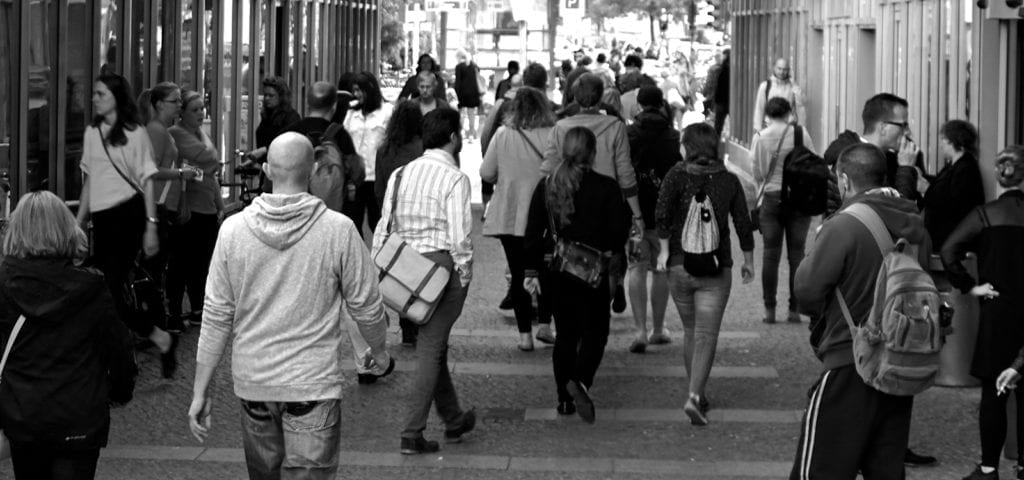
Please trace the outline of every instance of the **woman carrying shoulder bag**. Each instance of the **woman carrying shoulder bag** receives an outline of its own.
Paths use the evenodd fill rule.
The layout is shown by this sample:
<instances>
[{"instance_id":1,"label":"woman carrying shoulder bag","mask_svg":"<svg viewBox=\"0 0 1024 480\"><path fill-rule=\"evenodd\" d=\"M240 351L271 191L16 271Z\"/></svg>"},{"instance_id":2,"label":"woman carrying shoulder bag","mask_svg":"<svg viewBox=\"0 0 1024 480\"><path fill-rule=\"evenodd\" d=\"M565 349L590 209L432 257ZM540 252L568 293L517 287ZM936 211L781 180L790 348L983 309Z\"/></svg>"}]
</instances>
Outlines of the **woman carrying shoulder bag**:
<instances>
[{"instance_id":1,"label":"woman carrying shoulder bag","mask_svg":"<svg viewBox=\"0 0 1024 480\"><path fill-rule=\"evenodd\" d=\"M621 249L627 239L632 218L615 180L592 171L597 138L586 127L574 127L567 132L562 149L562 162L548 178L540 181L532 196L525 233L525 279L523 284L528 293L552 296L557 335L553 355L559 414L570 415L577 412L584 421L592 424L595 420L594 404L589 393L602 358L609 333L611 299L607 266L612 251ZM538 279L538 274L544 267L544 258L552 239L556 245L556 253L543 286ZM588 255L592 261L584 265L573 260ZM601 265L592 269L586 266Z\"/></svg>"},{"instance_id":2,"label":"woman carrying shoulder bag","mask_svg":"<svg viewBox=\"0 0 1024 480\"><path fill-rule=\"evenodd\" d=\"M15 478L19 480L90 479L94 477L100 449L107 444L110 421L109 404L123 404L131 399L137 370L132 346L133 338L117 314L112 296L100 271L77 266L87 252L86 235L60 199L46 190L24 195L12 215L2 246L3 261L0 265L0 349L9 350L0 366L0 424L10 443Z\"/></svg>"},{"instance_id":3,"label":"woman carrying shoulder bag","mask_svg":"<svg viewBox=\"0 0 1024 480\"><path fill-rule=\"evenodd\" d=\"M81 165L83 184L77 220L84 226L91 216L93 242L91 263L104 273L121 319L137 334L152 341L159 348L165 377L177 367L174 354L177 338L153 324L144 316L136 316L124 292L132 269L142 250L147 258L157 254L159 249L157 212L152 177L158 172L147 130L138 123L136 105L127 80L118 74L103 74L95 81L92 97L93 107L96 116L84 135Z\"/></svg>"}]
</instances>

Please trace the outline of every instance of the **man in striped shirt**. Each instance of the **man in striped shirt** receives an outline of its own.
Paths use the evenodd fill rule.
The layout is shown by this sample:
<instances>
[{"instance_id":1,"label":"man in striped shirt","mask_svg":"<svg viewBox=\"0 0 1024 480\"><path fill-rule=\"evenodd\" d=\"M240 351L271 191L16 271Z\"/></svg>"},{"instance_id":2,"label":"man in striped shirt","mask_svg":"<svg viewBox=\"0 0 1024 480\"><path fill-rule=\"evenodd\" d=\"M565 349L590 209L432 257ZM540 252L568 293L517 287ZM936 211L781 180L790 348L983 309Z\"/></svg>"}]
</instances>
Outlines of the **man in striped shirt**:
<instances>
[{"instance_id":1,"label":"man in striped shirt","mask_svg":"<svg viewBox=\"0 0 1024 480\"><path fill-rule=\"evenodd\" d=\"M444 108L431 111L423 119L424 155L394 172L388 182L380 224L387 227L375 229L372 254L379 252L389 232L397 234L412 248L451 271L450 281L428 323L419 327L417 346L417 367L404 430L401 434L401 454L431 453L439 450L438 442L426 440L423 435L431 405L436 402L438 412L446 426L445 437L446 443L459 443L463 434L475 428L474 410L462 411L448 369L447 355L449 334L463 307L472 275L472 244L470 238L472 219L470 208L471 188L469 178L457 166L456 157L462 146L459 111Z\"/></svg>"}]
</instances>

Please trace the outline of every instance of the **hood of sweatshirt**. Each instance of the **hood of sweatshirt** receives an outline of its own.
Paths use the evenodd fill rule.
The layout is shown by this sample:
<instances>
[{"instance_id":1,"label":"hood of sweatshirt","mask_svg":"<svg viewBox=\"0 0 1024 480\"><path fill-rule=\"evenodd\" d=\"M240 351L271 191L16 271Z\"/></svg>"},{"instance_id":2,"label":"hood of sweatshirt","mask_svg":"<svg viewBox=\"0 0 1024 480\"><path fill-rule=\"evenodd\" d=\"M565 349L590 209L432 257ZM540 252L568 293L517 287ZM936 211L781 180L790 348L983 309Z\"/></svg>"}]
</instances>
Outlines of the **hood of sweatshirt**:
<instances>
[{"instance_id":1,"label":"hood of sweatshirt","mask_svg":"<svg viewBox=\"0 0 1024 480\"><path fill-rule=\"evenodd\" d=\"M647 108L636 115L633 126L636 126L643 136L643 138L656 138L661 135L664 131L670 128L670 122L666 115L655 108L651 109Z\"/></svg>"},{"instance_id":2,"label":"hood of sweatshirt","mask_svg":"<svg viewBox=\"0 0 1024 480\"><path fill-rule=\"evenodd\" d=\"M277 250L286 250L301 240L309 231L316 222L328 209L319 198L306 193L292 195L276 194L263 194L256 198L251 205L242 212L244 222L253 234L263 243Z\"/></svg>"},{"instance_id":3,"label":"hood of sweatshirt","mask_svg":"<svg viewBox=\"0 0 1024 480\"><path fill-rule=\"evenodd\" d=\"M844 201L843 207L856 203L863 203L872 207L881 218L892 235L897 239L902 238L915 245L921 245L926 242L930 244L930 240L924 225L923 217L919 213L916 203L901 197L893 189L879 189L859 194Z\"/></svg>"},{"instance_id":4,"label":"hood of sweatshirt","mask_svg":"<svg viewBox=\"0 0 1024 480\"><path fill-rule=\"evenodd\" d=\"M685 171L690 174L695 175L707 175L727 171L725 165L720 161L714 161L707 165L701 165L694 162L688 162L685 163Z\"/></svg>"},{"instance_id":5,"label":"hood of sweatshirt","mask_svg":"<svg viewBox=\"0 0 1024 480\"><path fill-rule=\"evenodd\" d=\"M75 266L70 259L58 258L44 258L26 259L6 257L0 267L0 276L3 280L3 288L18 311L34 321L58 324L68 321L80 321L78 313L83 306L93 303L96 297L107 287L98 271Z\"/></svg>"}]
</instances>

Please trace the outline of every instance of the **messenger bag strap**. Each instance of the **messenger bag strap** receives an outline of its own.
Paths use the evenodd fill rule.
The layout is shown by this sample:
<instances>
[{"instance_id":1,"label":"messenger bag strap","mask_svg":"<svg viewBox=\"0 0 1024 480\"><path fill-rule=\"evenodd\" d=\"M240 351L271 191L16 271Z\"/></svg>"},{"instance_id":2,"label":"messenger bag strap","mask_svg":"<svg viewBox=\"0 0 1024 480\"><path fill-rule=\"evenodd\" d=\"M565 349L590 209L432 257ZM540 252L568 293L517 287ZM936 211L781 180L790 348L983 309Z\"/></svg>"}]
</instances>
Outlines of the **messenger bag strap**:
<instances>
[{"instance_id":1,"label":"messenger bag strap","mask_svg":"<svg viewBox=\"0 0 1024 480\"><path fill-rule=\"evenodd\" d=\"M522 130L518 128L514 130L519 133L533 151L540 159L543 163L544 155Z\"/></svg>"},{"instance_id":2,"label":"messenger bag strap","mask_svg":"<svg viewBox=\"0 0 1024 480\"><path fill-rule=\"evenodd\" d=\"M15 341L26 320L26 316L20 315L6 344L3 354L2 359L0 359L0 381L2 381L2 374Z\"/></svg>"},{"instance_id":3,"label":"messenger bag strap","mask_svg":"<svg viewBox=\"0 0 1024 480\"><path fill-rule=\"evenodd\" d=\"M405 166L395 171L395 181L393 185L392 202L391 210L388 223L386 229L386 233L388 234L392 233L393 224L395 223L395 217L397 209L398 193Z\"/></svg>"},{"instance_id":4,"label":"messenger bag strap","mask_svg":"<svg viewBox=\"0 0 1024 480\"><path fill-rule=\"evenodd\" d=\"M104 149L108 159L115 170L138 194L144 196L144 191L121 170L113 159L108 149L106 141L103 137L98 127L97 129L97 134L100 138L100 142Z\"/></svg>"},{"instance_id":5,"label":"messenger bag strap","mask_svg":"<svg viewBox=\"0 0 1024 480\"><path fill-rule=\"evenodd\" d=\"M773 176L774 172L778 165L778 158L786 136L790 127L788 124L777 145L776 150L771 159L768 173L764 180L759 187L757 198L755 203L755 207L760 206L764 196L767 184Z\"/></svg>"}]
</instances>

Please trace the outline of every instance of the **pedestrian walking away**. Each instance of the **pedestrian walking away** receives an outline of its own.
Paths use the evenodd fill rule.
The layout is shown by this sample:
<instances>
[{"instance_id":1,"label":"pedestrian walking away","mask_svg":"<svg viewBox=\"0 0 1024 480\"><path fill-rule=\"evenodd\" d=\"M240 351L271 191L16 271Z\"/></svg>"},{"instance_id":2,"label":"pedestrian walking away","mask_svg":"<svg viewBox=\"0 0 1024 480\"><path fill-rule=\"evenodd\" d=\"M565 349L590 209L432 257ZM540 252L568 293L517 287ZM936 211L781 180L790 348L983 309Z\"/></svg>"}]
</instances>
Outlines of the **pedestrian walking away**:
<instances>
[{"instance_id":1,"label":"pedestrian walking away","mask_svg":"<svg viewBox=\"0 0 1024 480\"><path fill-rule=\"evenodd\" d=\"M458 62L455 68L455 78L454 87L458 100L458 108L463 118L462 122L466 128L465 139L477 139L477 122L480 111L482 97L486 92L486 84L480 84L480 69L465 50L460 50L455 54Z\"/></svg>"},{"instance_id":2,"label":"pedestrian walking away","mask_svg":"<svg viewBox=\"0 0 1024 480\"><path fill-rule=\"evenodd\" d=\"M883 257L879 246L868 226L850 214L836 214L824 222L817 236L814 247L798 268L795 280L796 296L803 313L816 315L811 326L811 342L815 354L822 362L824 371L809 393L809 403L804 415L791 479L854 479L860 471L866 479L904 479L904 459L908 443L913 397L887 394L866 384L854 365L851 328L837 299L842 296L853 324L862 325L873 306L876 281ZM858 143L841 152L837 162L840 192L845 206L864 205L877 214L892 238L904 239L916 246L921 264L925 266L931 249L929 238L915 204L885 185L887 169L885 154L875 145Z\"/></svg>"},{"instance_id":3,"label":"pedestrian walking away","mask_svg":"<svg viewBox=\"0 0 1024 480\"><path fill-rule=\"evenodd\" d=\"M978 419L981 441L981 462L965 480L998 479L999 461L1007 431L1007 405L1009 389L1016 385L1024 365L1024 325L1019 314L1024 308L1024 251L1019 247L1024 239L1024 193L1020 190L1024 177L1024 147L1015 144L998 153L995 163L996 181L1005 191L998 199L973 209L953 231L942 248L942 259L953 285L963 292L978 297L980 301L980 317L970 374L981 380L982 388ZM977 253L978 274L976 279L970 275L962 262L968 250ZM1024 478L1024 445L1018 439L1016 477ZM1024 417L1017 416L1016 432L1024 432ZM1024 397L1016 394L1018 411L1024 411Z\"/></svg>"},{"instance_id":4,"label":"pedestrian walking away","mask_svg":"<svg viewBox=\"0 0 1024 480\"><path fill-rule=\"evenodd\" d=\"M656 262L656 270L668 272L669 288L684 327L683 355L689 383L688 396L684 409L693 425L703 426L708 424L707 413L710 403L706 395L706 387L715 358L722 319L731 291L733 265L728 220L731 215L743 254L741 276L744 283L753 282L753 233L745 197L739 179L725 168L724 164L717 156L718 136L711 126L702 123L688 126L681 137L686 161L678 163L669 170L662 183L655 213L659 250ZM692 247L694 236L703 237L698 243L703 244L705 251L695 251ZM717 235L704 235L705 230L717 231Z\"/></svg>"},{"instance_id":5,"label":"pedestrian walking away","mask_svg":"<svg viewBox=\"0 0 1024 480\"><path fill-rule=\"evenodd\" d=\"M464 434L474 429L476 420L475 411L461 409L448 366L448 344L452 328L461 314L472 276L473 248L470 238L473 223L470 207L470 179L458 169L455 158L463 146L458 112L450 109L440 109L429 113L423 118L423 155L395 172L389 181L381 221L393 228L376 230L373 241L373 253L377 255L390 233L400 235L406 244L451 273L449 282L428 322L419 326L413 386L407 397L407 412L401 436L400 452L404 454L432 453L440 449L438 442L425 439L424 434L432 403L446 426L444 437L447 443L460 443ZM402 179L396 190L399 174Z\"/></svg>"},{"instance_id":6,"label":"pedestrian walking away","mask_svg":"<svg viewBox=\"0 0 1024 480\"><path fill-rule=\"evenodd\" d=\"M621 188L614 180L592 171L598 146L595 135L586 127L573 127L566 132L561 144L561 160L553 173L539 183L532 196L525 235L525 278L523 286L529 293L552 296L557 334L553 355L553 364L558 400L557 412L563 415L578 413L585 422L593 423L596 417L594 401L590 393L609 336L610 314L608 306L610 294L607 268L597 268L586 282L568 272L587 268L571 264L573 256L564 254L571 247L589 252L595 263L606 267L613 250L621 250L629 231L629 211L618 192ZM554 249L557 261L565 267L544 266L544 255Z\"/></svg>"},{"instance_id":7,"label":"pedestrian walking away","mask_svg":"<svg viewBox=\"0 0 1024 480\"><path fill-rule=\"evenodd\" d=\"M336 478L341 442L342 359L339 353L343 325L341 311L345 308L369 346L373 363L393 369L394 362L386 350L386 317L377 284L377 270L351 219L328 209L320 199L306 192L314 163L312 143L302 134L287 132L270 143L265 171L273 182L274 192L261 194L247 209L225 221L217 240L207 284L206 301L198 347L193 397L188 413L191 432L201 442L210 436L213 401L209 388L216 369L231 339L231 366L235 396L239 397L243 447L250 479L302 478L331 479Z\"/></svg>"},{"instance_id":8,"label":"pedestrian walking away","mask_svg":"<svg viewBox=\"0 0 1024 480\"><path fill-rule=\"evenodd\" d=\"M0 366L0 424L9 442L15 480L88 480L94 478L100 449L107 446L111 420L109 407L123 405L132 399L137 369L133 347L134 337L119 319L114 300L100 270L78 266L87 252L86 235L61 199L48 191L39 191L23 196L12 214L2 244L3 261L0 265Z\"/></svg>"}]
</instances>

